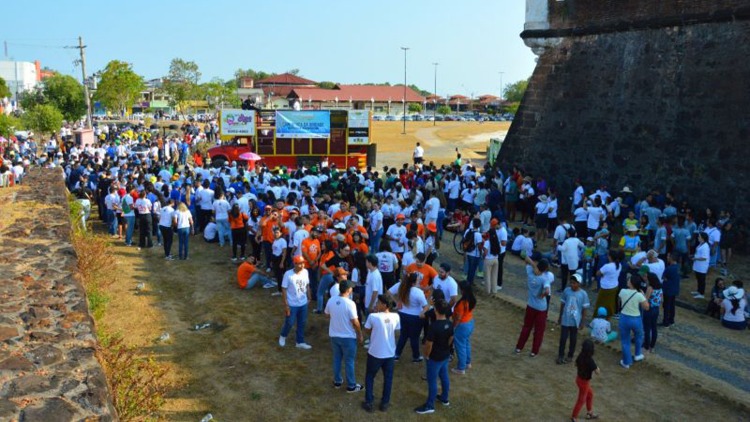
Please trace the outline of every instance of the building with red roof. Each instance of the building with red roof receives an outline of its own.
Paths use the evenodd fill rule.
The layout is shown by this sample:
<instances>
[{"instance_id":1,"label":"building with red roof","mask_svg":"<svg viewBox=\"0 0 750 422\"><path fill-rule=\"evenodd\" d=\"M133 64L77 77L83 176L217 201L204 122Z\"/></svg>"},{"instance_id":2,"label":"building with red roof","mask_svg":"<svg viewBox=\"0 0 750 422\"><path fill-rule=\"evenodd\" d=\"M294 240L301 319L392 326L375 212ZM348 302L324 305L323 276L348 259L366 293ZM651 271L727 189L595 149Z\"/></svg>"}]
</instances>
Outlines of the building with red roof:
<instances>
[{"instance_id":1,"label":"building with red roof","mask_svg":"<svg viewBox=\"0 0 750 422\"><path fill-rule=\"evenodd\" d=\"M427 99L409 87L405 89L403 85L388 86L384 85L351 85L337 84L333 89L315 88L294 88L287 97L291 101L298 101L302 109L313 109L340 108L370 110L379 113L384 112L388 114L403 114L404 109L408 109L408 104L416 103L425 106Z\"/></svg>"}]
</instances>

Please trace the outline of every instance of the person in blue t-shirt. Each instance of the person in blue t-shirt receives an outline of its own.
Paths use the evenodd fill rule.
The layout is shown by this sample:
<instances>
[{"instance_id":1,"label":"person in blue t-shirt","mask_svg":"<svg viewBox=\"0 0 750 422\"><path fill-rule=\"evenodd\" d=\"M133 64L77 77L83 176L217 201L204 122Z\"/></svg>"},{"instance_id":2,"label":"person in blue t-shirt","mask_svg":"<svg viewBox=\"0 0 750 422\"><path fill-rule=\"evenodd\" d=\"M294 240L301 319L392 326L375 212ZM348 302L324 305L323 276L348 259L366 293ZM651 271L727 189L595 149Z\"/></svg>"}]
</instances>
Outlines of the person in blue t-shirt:
<instances>
[{"instance_id":1,"label":"person in blue t-shirt","mask_svg":"<svg viewBox=\"0 0 750 422\"><path fill-rule=\"evenodd\" d=\"M548 305L547 298L550 294L551 288L551 284L554 279L554 275L548 271L549 265L547 260L542 259L537 263L524 254L522 254L526 264L528 297L523 326L514 353L519 354L522 350L533 329L534 335L530 356L534 357L538 355L543 340L547 317Z\"/></svg>"},{"instance_id":2,"label":"person in blue t-shirt","mask_svg":"<svg viewBox=\"0 0 750 422\"><path fill-rule=\"evenodd\" d=\"M583 278L578 274L573 274L570 278L570 284L564 291L561 297L561 301L560 314L558 318L558 322L561 326L560 344L559 344L557 364L562 364L570 362L573 358L577 341L577 334L579 329L583 329L585 317L585 310L590 307L590 302L587 293L579 287ZM570 337L570 344L567 359L565 357L565 345Z\"/></svg>"},{"instance_id":3,"label":"person in blue t-shirt","mask_svg":"<svg viewBox=\"0 0 750 422\"><path fill-rule=\"evenodd\" d=\"M680 271L680 266L677 261L677 257L673 254L669 254L667 258L667 265L663 277L663 282L662 289L664 313L661 326L668 327L674 324L676 297L679 296L681 276Z\"/></svg>"}]
</instances>

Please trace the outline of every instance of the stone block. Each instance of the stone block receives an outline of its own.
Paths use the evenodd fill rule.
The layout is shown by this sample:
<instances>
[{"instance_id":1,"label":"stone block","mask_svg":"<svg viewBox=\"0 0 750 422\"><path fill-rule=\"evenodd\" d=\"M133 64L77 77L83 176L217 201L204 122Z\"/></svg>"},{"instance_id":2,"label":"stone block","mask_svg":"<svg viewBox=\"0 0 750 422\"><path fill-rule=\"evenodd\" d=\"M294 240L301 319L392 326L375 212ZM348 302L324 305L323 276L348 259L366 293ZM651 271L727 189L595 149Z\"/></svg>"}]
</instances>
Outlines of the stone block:
<instances>
[{"instance_id":1,"label":"stone block","mask_svg":"<svg viewBox=\"0 0 750 422\"><path fill-rule=\"evenodd\" d=\"M65 400L60 398L52 398L43 401L38 405L28 407L22 410L22 419L26 421L64 422L75 420L80 416L78 410L72 404Z\"/></svg>"},{"instance_id":2,"label":"stone block","mask_svg":"<svg viewBox=\"0 0 750 422\"><path fill-rule=\"evenodd\" d=\"M0 342L3 341L19 336L18 328L9 326L0 326Z\"/></svg>"}]
</instances>

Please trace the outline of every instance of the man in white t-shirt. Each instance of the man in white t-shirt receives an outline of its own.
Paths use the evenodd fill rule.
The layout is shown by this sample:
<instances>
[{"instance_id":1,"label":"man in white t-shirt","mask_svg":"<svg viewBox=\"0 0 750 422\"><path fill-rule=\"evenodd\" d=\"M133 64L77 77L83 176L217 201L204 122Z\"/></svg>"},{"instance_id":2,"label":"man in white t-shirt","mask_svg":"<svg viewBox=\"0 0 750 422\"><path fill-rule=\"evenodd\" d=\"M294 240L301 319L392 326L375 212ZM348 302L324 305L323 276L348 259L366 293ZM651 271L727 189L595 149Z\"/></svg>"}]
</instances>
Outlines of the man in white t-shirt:
<instances>
[{"instance_id":1,"label":"man in white t-shirt","mask_svg":"<svg viewBox=\"0 0 750 422\"><path fill-rule=\"evenodd\" d=\"M382 276L378 268L379 261L377 256L373 255L368 255L366 258L366 264L368 272L366 277L365 290L364 306L366 314L374 312L374 310L378 295L384 293Z\"/></svg>"},{"instance_id":2,"label":"man in white t-shirt","mask_svg":"<svg viewBox=\"0 0 750 422\"><path fill-rule=\"evenodd\" d=\"M389 407L395 359L396 345L395 332L401 329L399 313L389 312L395 308L395 304L385 295L380 294L375 306L375 313L370 314L365 323L365 332L371 340L367 359L365 389L365 400L362 404L363 409L369 412L373 412L374 392L374 378L378 371L383 370L384 378L382 397L379 407L381 411L386 411Z\"/></svg>"},{"instance_id":3,"label":"man in white t-shirt","mask_svg":"<svg viewBox=\"0 0 750 422\"><path fill-rule=\"evenodd\" d=\"M218 199L212 203L212 210L218 230L218 238L220 246L224 247L225 239L229 239L230 246L232 245L231 230L228 218L231 207L229 203L225 198L223 192Z\"/></svg>"},{"instance_id":4,"label":"man in white t-shirt","mask_svg":"<svg viewBox=\"0 0 750 422\"><path fill-rule=\"evenodd\" d=\"M440 207L440 202L434 191L429 193L430 197L425 204L425 224L429 224L431 222L437 222L438 215Z\"/></svg>"},{"instance_id":5,"label":"man in white t-shirt","mask_svg":"<svg viewBox=\"0 0 750 422\"><path fill-rule=\"evenodd\" d=\"M423 161L424 154L424 150L421 146L419 142L417 142L413 154L413 160L415 165L420 165Z\"/></svg>"},{"instance_id":6,"label":"man in white t-shirt","mask_svg":"<svg viewBox=\"0 0 750 422\"><path fill-rule=\"evenodd\" d=\"M198 220L199 230L203 231L205 227L208 223L213 210L212 206L214 195L214 191L209 188L210 184L208 180L203 181L203 189L197 191L198 209Z\"/></svg>"},{"instance_id":7,"label":"man in white t-shirt","mask_svg":"<svg viewBox=\"0 0 750 422\"><path fill-rule=\"evenodd\" d=\"M307 318L307 306L311 296L309 284L309 277L307 269L305 269L305 259L301 256L293 258L294 268L285 273L282 280L282 296L284 304L285 314L285 319L279 339L279 346L284 347L286 343L286 338L291 329L292 325L296 323L296 347L301 349L308 350L313 348L304 341L304 330Z\"/></svg>"},{"instance_id":8,"label":"man in white t-shirt","mask_svg":"<svg viewBox=\"0 0 750 422\"><path fill-rule=\"evenodd\" d=\"M407 241L406 237L407 231L404 225L405 218L404 214L398 214L396 217L396 223L388 227L385 237L390 243L391 252L400 254L404 252Z\"/></svg>"},{"instance_id":9,"label":"man in white t-shirt","mask_svg":"<svg viewBox=\"0 0 750 422\"><path fill-rule=\"evenodd\" d=\"M438 276L433 279L432 290L441 290L448 301L450 306L453 307L458 299L458 285L454 278L450 275L451 267L447 262L444 262L439 265L438 272Z\"/></svg>"},{"instance_id":10,"label":"man in white t-shirt","mask_svg":"<svg viewBox=\"0 0 750 422\"><path fill-rule=\"evenodd\" d=\"M333 352L333 388L339 388L342 384L341 367L343 362L345 369L347 381L347 392L351 393L361 391L364 387L356 382L354 368L358 341L362 342L363 338L358 318L356 304L349 298L355 285L353 281L345 280L339 283L340 296L331 298L326 304L325 313L330 318L329 331Z\"/></svg>"}]
</instances>

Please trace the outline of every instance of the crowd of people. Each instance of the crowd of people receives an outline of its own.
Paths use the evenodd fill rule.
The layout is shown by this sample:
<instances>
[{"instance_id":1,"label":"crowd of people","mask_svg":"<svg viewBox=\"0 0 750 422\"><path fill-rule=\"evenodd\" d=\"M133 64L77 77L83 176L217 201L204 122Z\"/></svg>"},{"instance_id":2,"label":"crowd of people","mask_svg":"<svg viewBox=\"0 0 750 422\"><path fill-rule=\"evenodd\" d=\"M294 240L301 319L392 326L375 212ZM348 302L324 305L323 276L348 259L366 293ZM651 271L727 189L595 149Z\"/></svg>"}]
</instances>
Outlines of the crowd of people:
<instances>
[{"instance_id":1,"label":"crowd of people","mask_svg":"<svg viewBox=\"0 0 750 422\"><path fill-rule=\"evenodd\" d=\"M379 408L388 409L394 368L409 342L412 363L426 362L427 400L415 412L433 413L436 401L449 405L450 375L461 376L472 368L471 340L474 329L475 293L479 278L487 295L502 294L506 250L526 263L528 301L515 352L520 354L533 330L531 357L540 354L552 293L560 293L561 305L558 321L562 327L556 363L563 365L574 360L578 331L586 327L588 312L592 338L602 344L616 339L611 319L618 319L623 369L645 358L643 352L656 350L657 326L675 325L675 304L682 280L692 271L696 279L695 299L703 299L708 274L726 269L741 236L730 213L715 215L709 208L697 221L691 207L667 194L649 190L639 201L627 185L614 197L604 185L589 192L577 181L570 208L562 211L557 191L541 177L533 178L517 166L506 174L487 165L477 168L457 155L455 162L440 166L425 162L426 151L418 144L411 162L398 167L339 169L335 166L271 170L262 165L250 171L235 163L216 169L200 154L193 156L195 144L209 139L199 128L184 128L182 136L163 138L143 127L100 131L98 145L79 148L64 141L38 155L32 139L4 143L2 154L19 183L29 165L63 168L67 185L83 205L83 226L95 205L110 235L131 247L138 228L137 248L163 247L164 260L190 260L190 240L195 236L216 244L227 260L238 264L237 283L241 289L265 288L278 298L285 315L277 343L283 348L294 326L296 348L309 350L304 331L309 312L329 316L334 389L345 385L347 392L365 391L364 410L374 411L373 377L382 369L385 381ZM707 312L720 315L724 326L734 329L747 328L747 295L740 280L722 277L715 282ZM594 344L587 339L577 360L580 393L573 419L585 402L591 418L593 394L588 383L597 368L592 358ZM441 241L445 230L460 232L465 255L462 271L455 271L441 255ZM354 363L359 342L368 350L365 386L356 383ZM592 308L588 292L598 293ZM175 233L178 253L173 255ZM630 353L633 336L636 354ZM460 283L452 275L461 272ZM660 307L664 313L658 325Z\"/></svg>"}]
</instances>

